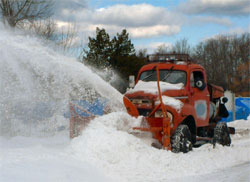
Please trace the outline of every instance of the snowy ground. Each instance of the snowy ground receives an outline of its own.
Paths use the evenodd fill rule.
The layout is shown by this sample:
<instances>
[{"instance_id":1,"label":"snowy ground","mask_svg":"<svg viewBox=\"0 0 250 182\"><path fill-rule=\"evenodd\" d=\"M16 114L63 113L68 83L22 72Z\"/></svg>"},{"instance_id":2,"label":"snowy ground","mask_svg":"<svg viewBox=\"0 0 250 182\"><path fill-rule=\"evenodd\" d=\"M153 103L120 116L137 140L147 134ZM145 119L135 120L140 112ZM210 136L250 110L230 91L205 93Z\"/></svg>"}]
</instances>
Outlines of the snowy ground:
<instances>
[{"instance_id":1,"label":"snowy ground","mask_svg":"<svg viewBox=\"0 0 250 182\"><path fill-rule=\"evenodd\" d=\"M236 121L230 124L236 127L236 135L232 136L232 145L229 147L223 147L218 144L214 150L211 144L202 145L202 147L193 149L193 151L186 154L175 154L169 151L159 150L151 147L149 143L150 136L136 136L130 133L129 127L131 118L125 113L120 112L107 115L96 119L86 128L81 136L70 141L66 132L59 133L52 137L24 137L0 138L1 150L0 161L1 159L0 181L99 181L129 181L133 182L146 181L166 181L170 180L179 181L211 181L211 179L218 181L250 181L250 120L244 120Z\"/></svg>"}]
</instances>

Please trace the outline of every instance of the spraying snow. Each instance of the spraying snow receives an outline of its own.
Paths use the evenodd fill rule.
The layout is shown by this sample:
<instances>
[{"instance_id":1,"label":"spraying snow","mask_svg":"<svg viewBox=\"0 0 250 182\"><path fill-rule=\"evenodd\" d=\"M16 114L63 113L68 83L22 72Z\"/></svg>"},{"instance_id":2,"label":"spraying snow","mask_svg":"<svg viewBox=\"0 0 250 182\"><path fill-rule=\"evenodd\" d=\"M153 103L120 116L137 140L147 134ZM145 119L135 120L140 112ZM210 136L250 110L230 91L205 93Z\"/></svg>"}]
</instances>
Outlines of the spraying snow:
<instances>
[{"instance_id":1,"label":"spraying snow","mask_svg":"<svg viewBox=\"0 0 250 182\"><path fill-rule=\"evenodd\" d=\"M72 100L88 100L92 97L105 97L109 102L110 107L114 110L122 110L122 95L107 83L85 66L72 58L64 56L56 52L50 47L44 46L42 41L34 37L31 37L20 32L14 33L7 32L0 23L0 26L0 87L0 109L1 135L30 134L30 127L24 132L26 126L33 125L33 128L37 128L38 123L44 125L49 120L55 121L56 115L62 116L64 112L68 109L68 103ZM55 128L69 122L63 122L58 124ZM47 129L52 127L50 122Z\"/></svg>"}]
</instances>

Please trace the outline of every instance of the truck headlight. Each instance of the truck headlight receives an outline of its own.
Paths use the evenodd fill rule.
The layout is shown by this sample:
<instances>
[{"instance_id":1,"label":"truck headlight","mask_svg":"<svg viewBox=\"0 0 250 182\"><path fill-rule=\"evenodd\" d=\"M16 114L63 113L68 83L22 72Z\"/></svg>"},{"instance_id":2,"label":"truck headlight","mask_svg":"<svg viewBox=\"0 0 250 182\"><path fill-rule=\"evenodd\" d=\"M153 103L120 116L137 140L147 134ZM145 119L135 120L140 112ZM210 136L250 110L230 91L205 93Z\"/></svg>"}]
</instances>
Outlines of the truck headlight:
<instances>
[{"instance_id":1,"label":"truck headlight","mask_svg":"<svg viewBox=\"0 0 250 182\"><path fill-rule=\"evenodd\" d=\"M156 117L160 118L158 117L163 117L163 114L161 110L159 110L155 112L155 117L158 118ZM172 113L168 112L166 112L167 116L170 118L170 122L174 121L173 120L173 116Z\"/></svg>"},{"instance_id":2,"label":"truck headlight","mask_svg":"<svg viewBox=\"0 0 250 182\"><path fill-rule=\"evenodd\" d=\"M173 120L173 114L169 112L166 112L167 115L170 120L170 126L172 129L174 125ZM162 111L160 110L159 110L155 112L155 116L156 118L160 118L163 117Z\"/></svg>"},{"instance_id":3,"label":"truck headlight","mask_svg":"<svg viewBox=\"0 0 250 182\"><path fill-rule=\"evenodd\" d=\"M151 105L152 104L150 100L146 99L130 99L130 101L134 104L138 105L142 104Z\"/></svg>"},{"instance_id":4,"label":"truck headlight","mask_svg":"<svg viewBox=\"0 0 250 182\"><path fill-rule=\"evenodd\" d=\"M173 114L169 112L167 112L167 115L170 119L170 126L172 129L174 125L173 122Z\"/></svg>"},{"instance_id":5,"label":"truck headlight","mask_svg":"<svg viewBox=\"0 0 250 182\"><path fill-rule=\"evenodd\" d=\"M163 117L163 114L161 110L159 110L155 112L155 117L158 118Z\"/></svg>"},{"instance_id":6,"label":"truck headlight","mask_svg":"<svg viewBox=\"0 0 250 182\"><path fill-rule=\"evenodd\" d=\"M170 119L170 123L171 122L173 121L173 117L172 113L168 112L167 111L167 115Z\"/></svg>"}]
</instances>

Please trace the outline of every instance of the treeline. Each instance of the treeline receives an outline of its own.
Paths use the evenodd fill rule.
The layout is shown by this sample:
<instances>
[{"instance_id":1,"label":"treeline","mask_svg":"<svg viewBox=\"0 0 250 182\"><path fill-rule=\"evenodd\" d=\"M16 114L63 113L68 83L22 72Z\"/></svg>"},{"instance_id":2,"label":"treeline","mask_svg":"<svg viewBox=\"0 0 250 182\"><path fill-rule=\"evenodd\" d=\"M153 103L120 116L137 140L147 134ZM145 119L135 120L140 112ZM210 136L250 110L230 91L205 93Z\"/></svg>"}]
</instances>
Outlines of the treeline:
<instances>
[{"instance_id":1,"label":"treeline","mask_svg":"<svg viewBox=\"0 0 250 182\"><path fill-rule=\"evenodd\" d=\"M250 50L250 33L245 33L241 35L226 36L222 35L202 41L197 45L192 48L187 39L177 40L175 44L170 48L163 45L159 46L154 53L157 54L172 53L172 52L189 54L194 61L195 62L201 64L206 70L208 78L208 82L211 83L222 86L226 90L230 90L239 95L245 96L249 96L249 82L250 77L249 73L250 67L249 68ZM126 30L123 30L121 34L118 34L111 39L108 33L106 33L105 29L96 28L96 37L89 37L88 49L84 50L85 55L82 57L82 61L90 65L101 69L109 67L107 68L118 70L121 75L121 77L127 80L129 75L134 75L136 76L141 66L147 63L147 50L140 50L136 53L133 45ZM122 92L124 92L127 86L127 82L125 80L124 85L119 85L118 89Z\"/></svg>"},{"instance_id":2,"label":"treeline","mask_svg":"<svg viewBox=\"0 0 250 182\"><path fill-rule=\"evenodd\" d=\"M250 33L245 33L241 35L226 36L222 35L214 38L211 38L205 41L199 43L194 49L192 55L195 60L199 63L205 67L208 77L208 81L221 86L236 93L238 95L246 96L250 96L249 91L250 77L249 73L250 69L249 59L250 59Z\"/></svg>"},{"instance_id":3,"label":"treeline","mask_svg":"<svg viewBox=\"0 0 250 182\"><path fill-rule=\"evenodd\" d=\"M137 75L138 71L143 65L147 63L147 50L135 50L134 46L129 37L129 33L125 29L118 33L113 38L108 34L105 29L96 28L96 37L89 37L87 48L83 48L83 45L76 45L75 40L77 36L77 31L74 25L70 23L62 28L58 28L56 21L52 19L55 6L52 0L0 0L0 16L3 23L9 25L10 27L24 29L32 32L44 39L53 42L65 51L74 51L80 55L76 55L81 62L99 70L100 76L109 81L110 81L112 76L108 76L101 73L110 70L117 73L119 78L118 82L109 82L123 93L126 89L129 75ZM240 95L245 96L250 96L249 85L250 77L249 73L250 67L249 63L250 55L250 33L246 33L239 35L222 35L205 40L199 43L195 46L191 46L186 39L177 40L171 48L164 45L159 46L154 52L160 54L175 52L178 53L184 53L188 54L198 63L205 67L208 77L208 82L219 85Z\"/></svg>"}]
</instances>

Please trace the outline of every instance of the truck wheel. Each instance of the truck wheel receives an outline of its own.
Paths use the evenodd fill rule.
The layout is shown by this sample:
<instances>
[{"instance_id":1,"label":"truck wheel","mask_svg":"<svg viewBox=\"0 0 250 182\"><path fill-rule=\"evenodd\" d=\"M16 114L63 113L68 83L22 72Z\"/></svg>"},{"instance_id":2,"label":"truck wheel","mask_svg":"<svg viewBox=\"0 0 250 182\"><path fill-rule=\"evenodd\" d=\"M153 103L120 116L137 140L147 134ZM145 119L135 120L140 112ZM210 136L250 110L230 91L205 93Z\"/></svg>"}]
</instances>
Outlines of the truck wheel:
<instances>
[{"instance_id":1,"label":"truck wheel","mask_svg":"<svg viewBox=\"0 0 250 182\"><path fill-rule=\"evenodd\" d=\"M176 153L181 152L186 153L192 150L191 133L187 125L179 125L176 130L174 134L171 138L171 144L172 152Z\"/></svg>"},{"instance_id":2,"label":"truck wheel","mask_svg":"<svg viewBox=\"0 0 250 182\"><path fill-rule=\"evenodd\" d=\"M216 142L224 146L227 145L225 146L230 146L231 142L231 140L228 128L226 123L224 122L219 122L214 129L214 138L215 142Z\"/></svg>"}]
</instances>

